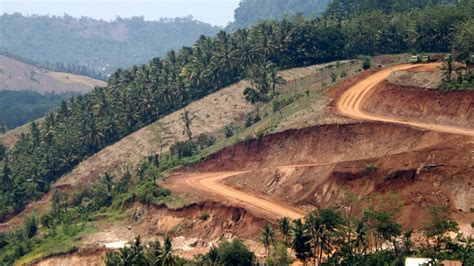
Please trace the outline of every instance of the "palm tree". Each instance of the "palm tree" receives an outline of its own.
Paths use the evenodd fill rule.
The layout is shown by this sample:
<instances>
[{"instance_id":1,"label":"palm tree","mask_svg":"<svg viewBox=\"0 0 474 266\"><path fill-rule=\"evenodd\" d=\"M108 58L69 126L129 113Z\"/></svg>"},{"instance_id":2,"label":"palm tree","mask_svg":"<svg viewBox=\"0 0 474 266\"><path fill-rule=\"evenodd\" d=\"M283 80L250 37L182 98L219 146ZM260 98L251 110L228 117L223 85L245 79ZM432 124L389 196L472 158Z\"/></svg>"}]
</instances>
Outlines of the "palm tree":
<instances>
[{"instance_id":1,"label":"palm tree","mask_svg":"<svg viewBox=\"0 0 474 266\"><path fill-rule=\"evenodd\" d=\"M286 82L282 77L278 75L276 66L275 68L274 66L272 69L271 67L271 79L272 93L273 97L275 95L276 87L282 85L286 84Z\"/></svg>"},{"instance_id":2,"label":"palm tree","mask_svg":"<svg viewBox=\"0 0 474 266\"><path fill-rule=\"evenodd\" d=\"M161 257L162 263L163 266L172 266L176 264L176 262L173 253L172 241L169 235L165 239L164 243L163 252Z\"/></svg>"},{"instance_id":3,"label":"palm tree","mask_svg":"<svg viewBox=\"0 0 474 266\"><path fill-rule=\"evenodd\" d=\"M289 243L290 229L290 220L288 217L284 217L278 220L279 228L280 231L284 238L284 242L287 247Z\"/></svg>"},{"instance_id":4,"label":"palm tree","mask_svg":"<svg viewBox=\"0 0 474 266\"><path fill-rule=\"evenodd\" d=\"M156 242L152 242L147 249L146 256L147 261L149 265L158 266L162 265L162 261L163 249L160 242L158 241L154 241Z\"/></svg>"},{"instance_id":5,"label":"palm tree","mask_svg":"<svg viewBox=\"0 0 474 266\"><path fill-rule=\"evenodd\" d=\"M275 233L273 226L269 223L267 223L264 227L262 232L262 236L261 240L266 250L266 257L269 258L270 246L274 243Z\"/></svg>"}]
</instances>

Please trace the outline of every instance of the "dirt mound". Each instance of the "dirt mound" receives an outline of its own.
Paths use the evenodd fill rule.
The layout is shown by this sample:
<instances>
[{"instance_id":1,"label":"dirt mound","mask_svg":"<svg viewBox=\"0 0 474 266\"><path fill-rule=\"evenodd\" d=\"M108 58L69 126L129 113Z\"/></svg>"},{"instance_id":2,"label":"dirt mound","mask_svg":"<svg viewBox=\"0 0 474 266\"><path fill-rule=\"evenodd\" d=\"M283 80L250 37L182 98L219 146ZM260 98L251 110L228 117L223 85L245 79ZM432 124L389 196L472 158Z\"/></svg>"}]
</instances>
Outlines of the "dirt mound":
<instances>
[{"instance_id":1,"label":"dirt mound","mask_svg":"<svg viewBox=\"0 0 474 266\"><path fill-rule=\"evenodd\" d=\"M461 138L451 135L421 130L392 124L376 123L354 123L341 125L334 124L318 126L301 129L293 129L261 138L240 143L210 156L198 165L197 169L201 172L242 170L248 170L269 167L289 165L334 163L332 162L374 158L421 149L438 144L448 139Z\"/></svg>"},{"instance_id":2,"label":"dirt mound","mask_svg":"<svg viewBox=\"0 0 474 266\"><path fill-rule=\"evenodd\" d=\"M474 129L474 91L445 91L421 89L417 87L398 86L385 82L378 85L366 99L367 99L363 104L363 110L367 112L385 116L417 121L429 122L439 124L456 126L466 128Z\"/></svg>"}]
</instances>

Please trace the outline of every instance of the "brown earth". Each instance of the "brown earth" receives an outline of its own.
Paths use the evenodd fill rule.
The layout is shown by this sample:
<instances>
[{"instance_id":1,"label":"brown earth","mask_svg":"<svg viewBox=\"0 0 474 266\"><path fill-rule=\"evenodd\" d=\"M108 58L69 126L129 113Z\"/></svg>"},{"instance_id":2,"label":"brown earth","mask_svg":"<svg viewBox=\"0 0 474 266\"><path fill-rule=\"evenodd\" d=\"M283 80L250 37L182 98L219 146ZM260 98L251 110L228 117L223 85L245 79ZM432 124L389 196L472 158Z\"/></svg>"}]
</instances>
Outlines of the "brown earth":
<instances>
[{"instance_id":1,"label":"brown earth","mask_svg":"<svg viewBox=\"0 0 474 266\"><path fill-rule=\"evenodd\" d=\"M262 188L275 186L268 200L288 203L293 194L304 197L291 203L304 203L314 207L323 207L335 202L345 189L352 190L357 195L366 195L396 191L403 197L407 195L406 201L415 204L402 209L401 219L405 226L421 226L424 222L423 208L435 204L448 204L452 210L460 212L453 215L462 223L462 228L472 233L469 223L474 218L472 213L468 213L473 204L471 197L474 191L472 183L474 176L472 170L473 130L459 127L446 126L425 122L408 121L397 118L389 118L379 114L367 114L361 109L366 98L376 89L378 84L389 76L392 72L417 67L412 65L400 65L377 72L357 83L344 92L339 99L337 107L340 112L353 118L380 121L384 123L365 123L366 130L345 132L344 126L332 125L336 129L329 132L317 132L316 127L302 130L290 130L259 139L236 145L210 156L193 170L202 172L258 170L250 173L245 172L238 175L226 173L217 173L218 177L202 177L203 174L191 174L178 177L173 182L181 184L180 189L184 191L187 184L190 193L213 193L222 196L226 192L223 187L212 182L225 178L241 181L238 188L260 196L266 195ZM381 169L382 176L375 179L363 180L371 161L365 161L366 169L359 165L359 171L334 171L336 165L343 163L351 169L357 159L376 160L383 165L390 164L390 158L404 153L409 163L396 157L391 167ZM287 186L276 185L286 175L278 172L283 169L292 173L294 169L312 168L305 174L300 173L286 178ZM440 169L434 176L431 170L426 178L431 187L424 183L415 183L424 170L448 166L448 170ZM263 208L266 207L249 197L239 194L241 203ZM362 182L363 191L358 190L357 183L347 187L346 180ZM411 202L414 192L418 198L416 203ZM278 218L279 213L273 210L267 210ZM431 130L430 131L411 128L412 126ZM310 177L318 175L318 183ZM434 69L434 64L423 67ZM200 180L200 182L190 182L189 179ZM453 133L452 135L435 131ZM412 218L422 215L418 220ZM330 182L325 182L325 175ZM309 201L306 197L315 198ZM440 187L440 182L446 185Z\"/></svg>"},{"instance_id":2,"label":"brown earth","mask_svg":"<svg viewBox=\"0 0 474 266\"><path fill-rule=\"evenodd\" d=\"M380 114L389 117L397 117L402 119L423 122L423 121L438 124L454 126L474 129L474 91L446 91L423 89L415 87L398 86L385 82L378 85L376 89L368 96L363 104L363 110L370 113Z\"/></svg>"},{"instance_id":3,"label":"brown earth","mask_svg":"<svg viewBox=\"0 0 474 266\"><path fill-rule=\"evenodd\" d=\"M49 71L36 66L25 63L0 54L0 90L11 90L15 91L30 90L42 93L54 92L58 93L73 92L79 92L83 93L91 91L95 86L106 86L105 82L84 76L66 73Z\"/></svg>"},{"instance_id":4,"label":"brown earth","mask_svg":"<svg viewBox=\"0 0 474 266\"><path fill-rule=\"evenodd\" d=\"M133 168L137 163L148 155L167 152L170 146L177 141L187 139L183 132L184 124L181 118L184 108L165 117L154 123L135 132L115 143L103 149L99 152L83 161L70 172L64 176L53 185L56 189L69 188L67 189L79 188L83 185L87 185L98 180L100 176L106 173L121 173L126 167ZM249 81L242 81L229 86L190 104L185 109L189 112L192 119L191 129L195 137L203 132L216 136L223 135L222 130L225 124L238 123L245 119L245 115L255 111L255 106L246 102L243 96L243 90L249 85ZM287 70L279 73L289 82L286 86L278 88L282 91L296 91L312 84L319 83L311 89L317 90L321 88L321 82L330 80L329 72L336 71L355 72L360 62L343 61L338 64L340 68L336 68L336 63L331 63ZM23 220L33 209L40 210L46 210L49 206L50 194L46 194L41 200L29 204L26 209L6 223L0 225L0 231L9 230L14 225L21 225ZM28 125L6 133L3 139L9 146L13 145L19 135L28 131ZM287 128L295 124L287 124ZM299 120L295 118L293 122ZM383 59L388 62L391 60Z\"/></svg>"}]
</instances>

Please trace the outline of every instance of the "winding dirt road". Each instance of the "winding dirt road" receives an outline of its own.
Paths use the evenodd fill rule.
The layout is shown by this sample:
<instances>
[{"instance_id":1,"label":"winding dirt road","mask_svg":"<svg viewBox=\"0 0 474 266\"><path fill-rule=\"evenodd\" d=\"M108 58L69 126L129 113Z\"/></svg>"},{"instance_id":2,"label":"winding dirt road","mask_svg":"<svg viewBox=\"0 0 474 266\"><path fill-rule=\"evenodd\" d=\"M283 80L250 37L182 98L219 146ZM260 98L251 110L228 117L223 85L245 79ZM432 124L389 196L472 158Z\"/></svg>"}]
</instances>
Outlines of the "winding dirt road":
<instances>
[{"instance_id":1,"label":"winding dirt road","mask_svg":"<svg viewBox=\"0 0 474 266\"><path fill-rule=\"evenodd\" d=\"M223 198L246 206L251 209L262 211L273 218L288 217L294 219L304 217L306 212L280 202L273 201L254 195L243 192L228 186L220 182L226 178L241 174L246 172L215 172L213 173L194 173L181 176L175 186L181 186L185 184L193 189L199 190L211 195L215 195L219 198ZM356 119L402 124L430 130L455 134L474 136L474 131L469 129L455 127L421 122L417 121L410 121L367 113L362 110L364 100L377 85L388 77L392 72L413 68L420 65L405 64L391 67L375 73L356 84L343 93L337 103L338 112L346 116ZM299 167L298 165L282 166L283 167Z\"/></svg>"},{"instance_id":2,"label":"winding dirt road","mask_svg":"<svg viewBox=\"0 0 474 266\"><path fill-rule=\"evenodd\" d=\"M364 112L362 108L363 106L364 100L369 93L381 82L387 78L393 72L413 68L420 65L405 64L403 65L399 65L382 70L377 72L356 84L346 91L343 94L338 101L337 106L338 112L346 116L356 119L394 123L412 126L435 131L463 135L474 136L474 130L470 129L444 125L420 122L421 121L411 121Z\"/></svg>"}]
</instances>

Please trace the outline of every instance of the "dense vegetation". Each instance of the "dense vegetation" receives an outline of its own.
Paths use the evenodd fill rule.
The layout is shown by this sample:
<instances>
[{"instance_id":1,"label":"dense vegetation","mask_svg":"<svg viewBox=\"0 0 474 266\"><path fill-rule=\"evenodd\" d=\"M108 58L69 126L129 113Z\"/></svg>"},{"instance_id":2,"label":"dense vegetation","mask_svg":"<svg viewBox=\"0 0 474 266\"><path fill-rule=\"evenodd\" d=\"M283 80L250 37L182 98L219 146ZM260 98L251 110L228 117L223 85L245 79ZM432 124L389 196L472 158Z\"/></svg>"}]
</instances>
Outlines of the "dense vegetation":
<instances>
[{"instance_id":1,"label":"dense vegetation","mask_svg":"<svg viewBox=\"0 0 474 266\"><path fill-rule=\"evenodd\" d=\"M344 211L337 211L333 209L321 209L306 216L304 220L296 220L292 222L285 217L278 221L278 231L269 223L263 228L261 240L267 251L267 259L270 265L289 265L288 261L281 264L283 258L289 257L285 248L280 248L278 246L291 247L296 257L303 262L313 261L317 265L404 265L406 256L423 256L429 258L432 264L436 265L444 259L454 259L461 260L464 266L474 264L474 239L470 236L464 236L460 233L455 239L449 238L449 233L458 231L458 225L448 218L448 214L445 207L437 206L432 207L432 217L423 230L426 241L415 243L412 238L413 230L403 231L402 226L395 221L395 217L399 215L396 204L392 204L385 209L371 207L358 215L352 208Z\"/></svg>"},{"instance_id":2,"label":"dense vegetation","mask_svg":"<svg viewBox=\"0 0 474 266\"><path fill-rule=\"evenodd\" d=\"M234 31L240 28L246 28L253 25L262 20L278 20L298 14L302 14L308 17L317 17L323 13L331 0L242 0L239 5L239 6L234 12L234 21L226 27L226 30Z\"/></svg>"},{"instance_id":3,"label":"dense vegetation","mask_svg":"<svg viewBox=\"0 0 474 266\"><path fill-rule=\"evenodd\" d=\"M274 86L281 79L275 74L277 69L301 66L364 55L413 51L438 52L450 52L452 45L453 36L470 36L459 33L467 29L459 26L473 16L466 9L454 6L430 7L420 11L385 14L377 11L363 14L346 20L330 18L308 20L298 17L294 19L261 23L249 29L241 29L232 34L221 32L214 37L201 36L192 47L185 47L177 52L171 51L163 58L154 58L146 65L117 70L110 78L107 88L97 88L89 94L78 96L62 102L58 108L46 116L42 124L31 123L31 133L21 138L0 165L1 172L0 217L4 218L22 209L25 204L42 196L48 189L50 184L85 158L132 132L182 107L191 102L243 78L250 78L254 85L252 89L258 100L267 100L272 97ZM455 55L470 54L463 51L454 51Z\"/></svg>"},{"instance_id":4,"label":"dense vegetation","mask_svg":"<svg viewBox=\"0 0 474 266\"><path fill-rule=\"evenodd\" d=\"M145 21L142 16L126 19L119 18L110 22L83 17L78 19L67 15L62 17L36 16L24 16L20 14L3 14L0 18L0 25L2 25L2 38L0 38L0 52L6 52L30 59L43 65L48 63L52 66L58 63L71 64L80 67L93 67L96 71L106 67L107 73L119 67L126 67L147 62L152 57L165 55L167 51L191 44L202 34L207 35L214 35L219 29L189 18L164 19L159 21Z\"/></svg>"},{"instance_id":5,"label":"dense vegetation","mask_svg":"<svg viewBox=\"0 0 474 266\"><path fill-rule=\"evenodd\" d=\"M0 265L13 265L16 260L23 258L29 265L37 256L44 257L54 254L68 253L77 250L74 239L82 234L90 232L91 228L88 223L108 215L112 219L116 217L122 217L124 206L136 202L151 205L160 205L170 200L170 191L159 186L155 183L160 177L160 173L167 169L166 162L161 166L154 156L145 159L133 170L127 170L117 176L106 174L102 176L98 182L73 193L67 193L56 190L52 193L50 209L47 213L34 213L25 220L23 227L7 233L0 233Z\"/></svg>"},{"instance_id":6,"label":"dense vegetation","mask_svg":"<svg viewBox=\"0 0 474 266\"><path fill-rule=\"evenodd\" d=\"M384 13L399 12L421 9L427 6L432 5L455 4L459 3L459 0L386 0L333 0L329 5L325 13L326 16L346 17L350 17L371 11L380 11ZM462 0L461 1L467 2L470 0Z\"/></svg>"},{"instance_id":7,"label":"dense vegetation","mask_svg":"<svg viewBox=\"0 0 474 266\"><path fill-rule=\"evenodd\" d=\"M42 94L32 91L10 91L2 90L0 93L0 105L2 108L0 111L0 133L5 133L6 130L15 128L19 126L35 120L45 115L49 110L58 105L62 100L72 96L69 94L56 94L54 93Z\"/></svg>"}]
</instances>

